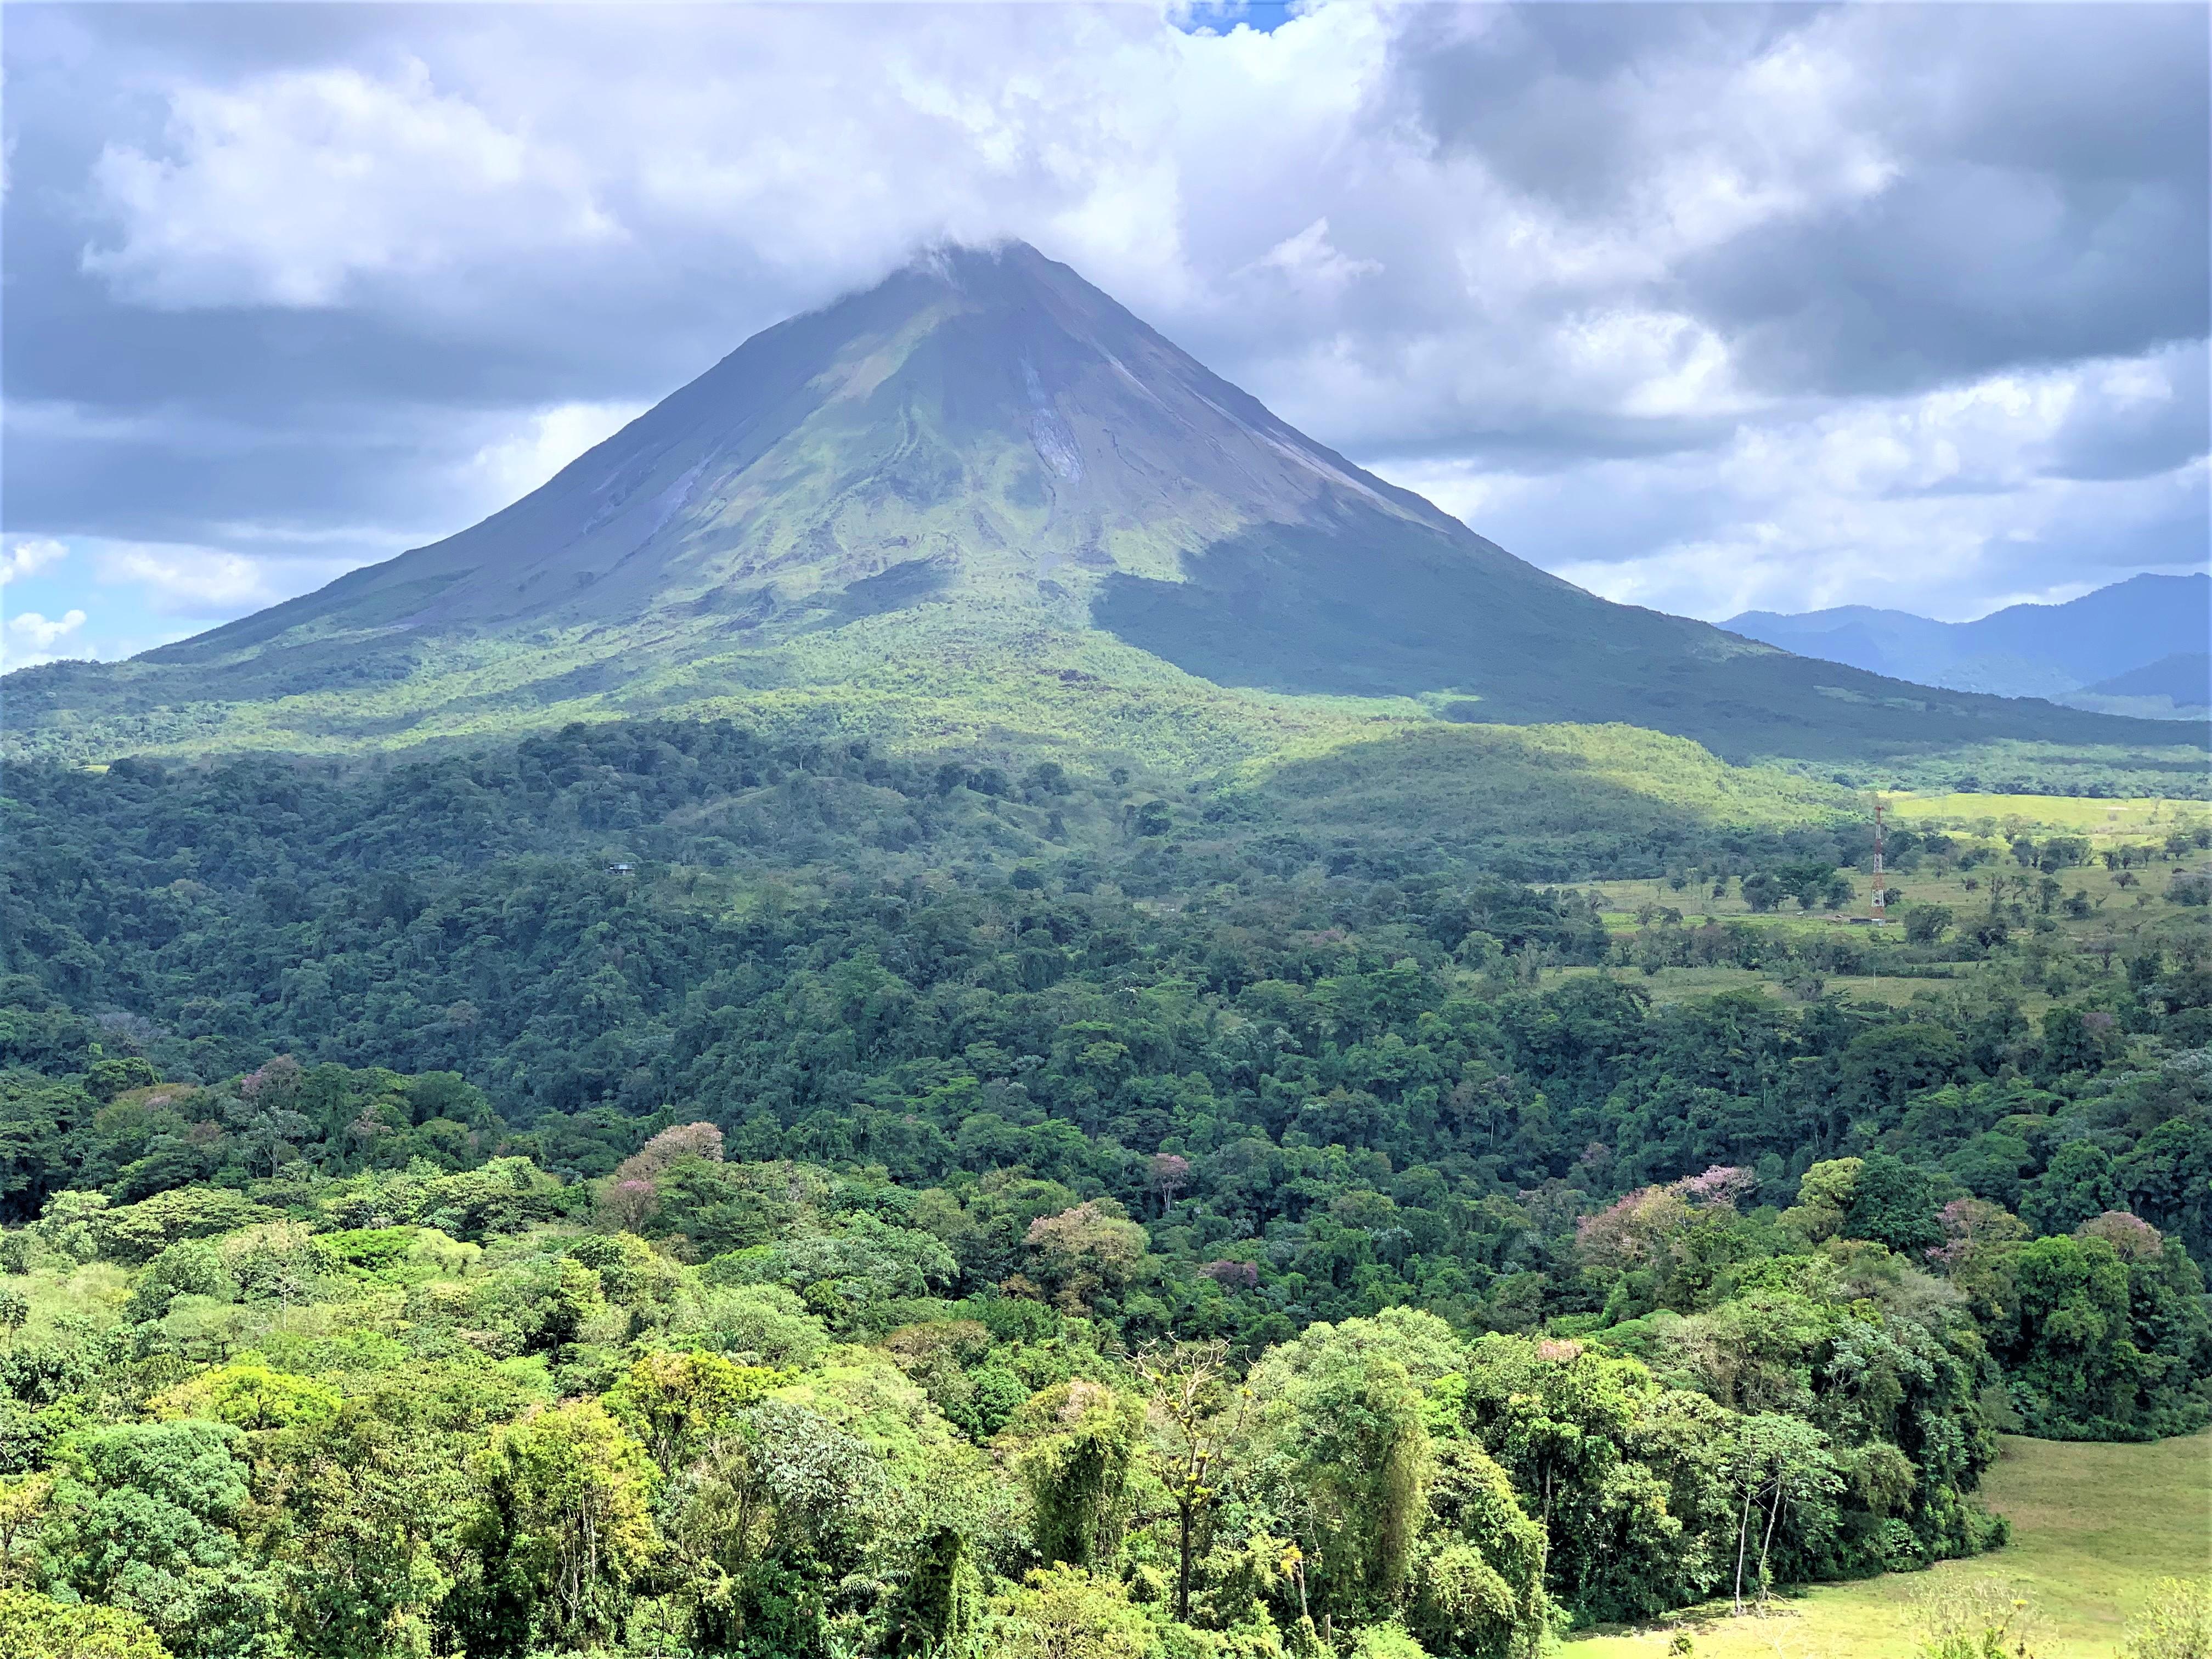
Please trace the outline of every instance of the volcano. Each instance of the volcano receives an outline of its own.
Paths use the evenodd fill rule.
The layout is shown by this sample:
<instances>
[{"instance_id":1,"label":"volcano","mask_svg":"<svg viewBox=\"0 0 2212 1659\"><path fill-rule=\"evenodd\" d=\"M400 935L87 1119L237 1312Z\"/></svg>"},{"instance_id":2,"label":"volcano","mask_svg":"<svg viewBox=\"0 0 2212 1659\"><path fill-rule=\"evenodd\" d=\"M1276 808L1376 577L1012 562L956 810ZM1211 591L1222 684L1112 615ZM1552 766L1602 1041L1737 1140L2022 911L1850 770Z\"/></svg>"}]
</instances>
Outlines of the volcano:
<instances>
[{"instance_id":1,"label":"volcano","mask_svg":"<svg viewBox=\"0 0 2212 1659\"><path fill-rule=\"evenodd\" d=\"M1170 343L1066 267L1017 243L994 251L946 250L915 263L874 289L766 331L510 507L447 540L354 574L315 593L156 654L160 661L213 661L247 644L331 631L558 629L653 617L720 617L733 636L775 637L795 627L933 600L1030 601L1057 614L1075 597L1133 633L1175 632L1169 593L1198 577L1234 609L1313 556L1395 587L1422 563L1469 576L1520 623L1597 602L1492 545L1419 497L1388 485L1301 434ZM1291 672L1342 680L1343 662Z\"/></svg>"},{"instance_id":2,"label":"volcano","mask_svg":"<svg viewBox=\"0 0 2212 1659\"><path fill-rule=\"evenodd\" d=\"M1040 671L1065 684L1390 700L1397 711L1480 722L1620 721L1693 738L1732 757L1857 754L2013 738L2170 745L2174 728L2026 702L1930 690L1789 653L1697 622L1606 601L1548 574L1287 425L1065 266L1015 243L931 252L870 289L767 330L514 505L445 540L349 574L319 591L122 665L59 665L12 678L15 716L38 729L109 733L93 744L287 740L307 732L380 744L499 722L809 699L817 712L836 703L840 687L904 671L933 696L1016 707Z\"/></svg>"}]
</instances>

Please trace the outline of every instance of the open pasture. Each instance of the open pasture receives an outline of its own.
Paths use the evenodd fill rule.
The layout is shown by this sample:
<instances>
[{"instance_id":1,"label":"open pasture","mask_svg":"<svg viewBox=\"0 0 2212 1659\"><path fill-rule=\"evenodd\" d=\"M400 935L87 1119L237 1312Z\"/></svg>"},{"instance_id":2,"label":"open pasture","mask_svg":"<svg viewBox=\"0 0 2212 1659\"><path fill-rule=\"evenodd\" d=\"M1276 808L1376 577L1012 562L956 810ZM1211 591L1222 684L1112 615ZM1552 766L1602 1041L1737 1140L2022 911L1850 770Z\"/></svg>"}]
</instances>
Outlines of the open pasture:
<instances>
[{"instance_id":1,"label":"open pasture","mask_svg":"<svg viewBox=\"0 0 2212 1659\"><path fill-rule=\"evenodd\" d=\"M1984 1483L1988 1504L2013 1522L2013 1540L2002 1550L1974 1559L1942 1564L1925 1574L1894 1574L1852 1583L1819 1587L1780 1601L1765 1617L1734 1617L1726 1602L1693 1610L1651 1626L1582 1636L1563 1644L1563 1659L1635 1659L1666 1655L1677 1633L1688 1634L1697 1659L1752 1659L1754 1655L1787 1659L1909 1659L1914 1652L1912 1601L1931 1582L1949 1578L1997 1580L2032 1605L2045 1632L2031 1648L2036 1659L2110 1659L2150 1585L2161 1577L2200 1577L2212 1573L2212 1431L2152 1444L2057 1443L2007 1437L2002 1456Z\"/></svg>"}]
</instances>

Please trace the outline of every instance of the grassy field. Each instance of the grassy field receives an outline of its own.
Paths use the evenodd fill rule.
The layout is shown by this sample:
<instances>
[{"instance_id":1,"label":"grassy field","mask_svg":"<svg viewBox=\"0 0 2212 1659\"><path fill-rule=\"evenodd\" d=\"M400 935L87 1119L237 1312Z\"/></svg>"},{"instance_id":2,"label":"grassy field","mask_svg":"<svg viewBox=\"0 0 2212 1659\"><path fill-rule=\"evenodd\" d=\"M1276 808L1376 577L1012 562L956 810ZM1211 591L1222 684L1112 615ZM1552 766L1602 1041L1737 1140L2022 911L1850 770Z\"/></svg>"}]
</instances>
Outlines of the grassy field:
<instances>
[{"instance_id":1,"label":"grassy field","mask_svg":"<svg viewBox=\"0 0 2212 1659\"><path fill-rule=\"evenodd\" d=\"M2013 1522L2013 1540L2005 1549L1972 1561L1943 1564L1926 1574L1893 1575L1851 1584L1818 1588L1779 1603L1765 1617L1734 1618L1724 1603L1651 1626L1578 1638L1563 1645L1563 1659L1639 1659L1664 1655L1677 1632L1689 1634L1698 1659L1738 1659L1780 1655L1790 1659L1909 1659L1914 1651L1911 1607L1915 1595L1941 1577L1995 1579L2029 1602L2041 1617L2045 1637L2032 1647L2036 1659L2109 1659L2149 1583L2161 1577L2200 1577L2212 1573L2212 1431L2150 1445L2063 1443L2009 1437L1984 1488L1990 1504Z\"/></svg>"},{"instance_id":2,"label":"grassy field","mask_svg":"<svg viewBox=\"0 0 2212 1659\"><path fill-rule=\"evenodd\" d=\"M1915 904L1945 905L1962 926L1989 911L1993 887L2013 914L2015 942L2031 941L2040 954L2067 964L2018 992L2030 1013L2107 968L2156 945L2172 949L2206 927L2206 912L2173 903L2165 895L2177 873L2212 872L2212 854L2191 846L2177 858L2166 849L2170 835L2193 831L2206 823L2203 803L2154 799L2079 799L2049 796L1979 794L1888 798L1923 830L1942 829L1963 849L1978 848L1992 858L1972 869L1956 868L1957 857L1913 859L1915 868L1892 871L1888 882L1904 896L1884 928L1865 927L1867 876L1846 869L1856 894L1840 912L1802 912L1793 900L1764 914L1752 911L1735 882L1717 899L1705 884L1651 879L1594 881L1583 885L1601 896L1607 927L1625 935L1673 910L1688 927L1710 919L1811 936L1846 928L1860 940L1904 957L1903 921ZM1784 981L1736 968L1667 968L1649 977L1635 969L1610 969L1666 1003L1741 987L1787 994ZM1897 1004L1986 975L1991 963L1948 963L1949 979L1887 975L1826 976L1823 992ZM2047 911L2039 871L2022 868L2010 854L2007 836L2062 834L2088 839L2089 861L2059 870ZM2106 853L2127 858L2130 866L2107 868Z\"/></svg>"},{"instance_id":3,"label":"grassy field","mask_svg":"<svg viewBox=\"0 0 2212 1659\"><path fill-rule=\"evenodd\" d=\"M2204 803L2148 797L2107 799L2020 794L1966 793L1928 794L1884 794L1886 809L1896 820L1927 828L1953 827L1981 834L2054 831L2098 837L2108 836L2137 839L2160 836L2181 824L2203 822L2207 809Z\"/></svg>"}]
</instances>

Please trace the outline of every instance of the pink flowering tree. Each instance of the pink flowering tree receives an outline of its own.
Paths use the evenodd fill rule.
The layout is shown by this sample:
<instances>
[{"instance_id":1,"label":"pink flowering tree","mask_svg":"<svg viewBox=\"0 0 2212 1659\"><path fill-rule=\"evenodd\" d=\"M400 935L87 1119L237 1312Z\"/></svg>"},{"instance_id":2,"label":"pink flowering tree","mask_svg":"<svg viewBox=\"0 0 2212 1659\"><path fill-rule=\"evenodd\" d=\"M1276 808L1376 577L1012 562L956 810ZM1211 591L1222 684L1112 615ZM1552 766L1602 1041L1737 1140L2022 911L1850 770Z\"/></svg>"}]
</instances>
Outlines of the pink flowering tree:
<instances>
[{"instance_id":1,"label":"pink flowering tree","mask_svg":"<svg viewBox=\"0 0 2212 1659\"><path fill-rule=\"evenodd\" d=\"M1224 1259L1206 1262L1198 1270L1200 1274L1212 1279L1227 1290L1247 1290L1255 1288L1259 1281L1259 1271L1255 1263Z\"/></svg>"},{"instance_id":2,"label":"pink flowering tree","mask_svg":"<svg viewBox=\"0 0 2212 1659\"><path fill-rule=\"evenodd\" d=\"M1672 1243L1689 1223L1689 1205L1669 1186L1652 1186L1635 1190L1597 1213L1581 1218L1577 1224L1577 1245L1587 1260L1598 1266L1625 1270L1663 1263L1670 1256Z\"/></svg>"},{"instance_id":3,"label":"pink flowering tree","mask_svg":"<svg viewBox=\"0 0 2212 1659\"><path fill-rule=\"evenodd\" d=\"M2014 1216L1996 1204L1971 1196L1949 1200L1942 1208L1938 1218L1946 1235L1945 1243L1928 1249L1927 1257L1937 1266L1949 1271L1967 1259L1977 1248L2024 1238L2028 1230Z\"/></svg>"},{"instance_id":4,"label":"pink flowering tree","mask_svg":"<svg viewBox=\"0 0 2212 1659\"><path fill-rule=\"evenodd\" d=\"M619 1165L616 1172L617 1179L636 1176L652 1177L683 1158L696 1157L714 1162L723 1161L725 1139L720 1129L711 1123L702 1121L670 1127L653 1135L636 1154Z\"/></svg>"},{"instance_id":5,"label":"pink flowering tree","mask_svg":"<svg viewBox=\"0 0 2212 1659\"><path fill-rule=\"evenodd\" d=\"M2075 1231L2075 1237L2104 1239L2124 1261L2136 1261L2156 1257L2162 1253L2165 1241L2159 1229L2125 1211L2108 1211L2080 1224Z\"/></svg>"},{"instance_id":6,"label":"pink flowering tree","mask_svg":"<svg viewBox=\"0 0 2212 1659\"><path fill-rule=\"evenodd\" d=\"M1698 1176L1686 1177L1673 1183L1673 1189L1691 1203L1700 1206L1734 1208L1737 1202L1756 1190L1759 1182L1754 1171L1744 1166L1712 1165Z\"/></svg>"},{"instance_id":7,"label":"pink flowering tree","mask_svg":"<svg viewBox=\"0 0 2212 1659\"><path fill-rule=\"evenodd\" d=\"M639 1152L619 1164L599 1193L599 1206L607 1218L623 1231L635 1231L653 1211L659 1196L659 1177L676 1163L692 1157L718 1163L724 1159L724 1136L719 1127L702 1121L672 1127L653 1136Z\"/></svg>"},{"instance_id":8,"label":"pink flowering tree","mask_svg":"<svg viewBox=\"0 0 2212 1659\"><path fill-rule=\"evenodd\" d=\"M1188 1158L1178 1154L1163 1152L1155 1154L1149 1162L1149 1173L1152 1183L1159 1194L1164 1213L1188 1186L1193 1174L1193 1167Z\"/></svg>"}]
</instances>

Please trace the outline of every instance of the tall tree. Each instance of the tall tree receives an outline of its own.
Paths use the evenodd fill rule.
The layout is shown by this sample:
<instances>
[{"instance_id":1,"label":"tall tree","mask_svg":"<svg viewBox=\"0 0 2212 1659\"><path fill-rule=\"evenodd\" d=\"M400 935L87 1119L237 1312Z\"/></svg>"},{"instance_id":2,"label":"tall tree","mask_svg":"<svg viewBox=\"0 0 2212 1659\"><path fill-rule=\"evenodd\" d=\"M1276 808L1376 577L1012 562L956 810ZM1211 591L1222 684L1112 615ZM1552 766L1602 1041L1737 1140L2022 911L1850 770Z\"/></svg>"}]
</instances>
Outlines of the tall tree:
<instances>
[{"instance_id":1,"label":"tall tree","mask_svg":"<svg viewBox=\"0 0 2212 1659\"><path fill-rule=\"evenodd\" d=\"M1138 1351L1131 1364L1146 1389L1159 1475L1176 1509L1177 1526L1176 1618L1188 1622L1194 1547L1201 1519L1218 1495L1221 1459L1237 1431L1241 1407L1249 1392L1232 1385L1226 1341L1155 1343Z\"/></svg>"},{"instance_id":2,"label":"tall tree","mask_svg":"<svg viewBox=\"0 0 2212 1659\"><path fill-rule=\"evenodd\" d=\"M560 1646L586 1646L618 1636L634 1584L647 1567L660 1545L650 1508L656 1472L644 1449L597 1401L585 1400L544 1408L498 1431L476 1466L482 1497L472 1532L492 1608L511 1613L481 1633L485 1651L518 1651L526 1639Z\"/></svg>"}]
</instances>

